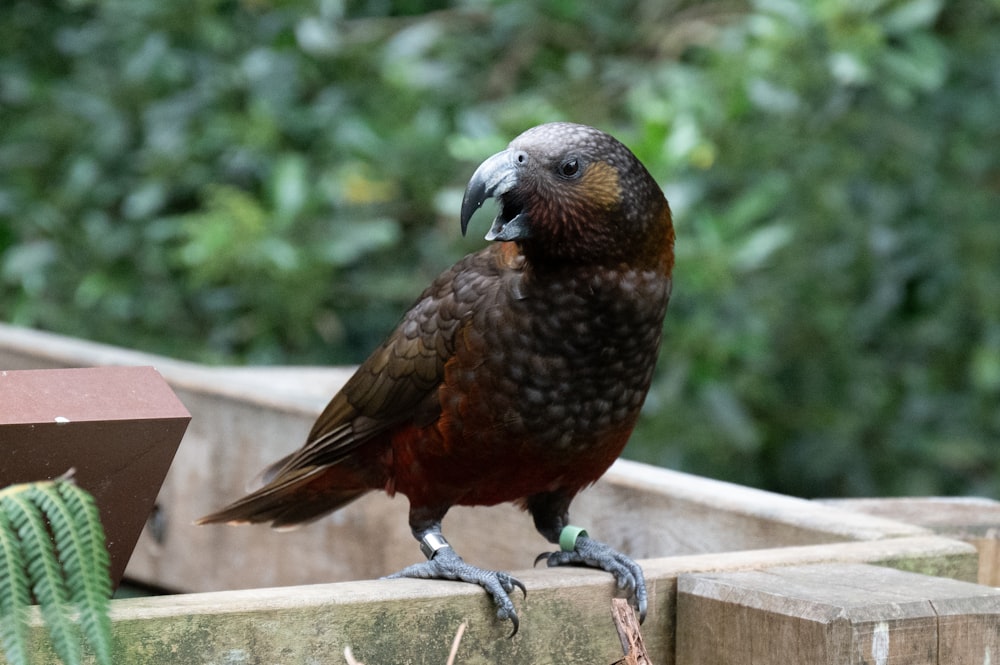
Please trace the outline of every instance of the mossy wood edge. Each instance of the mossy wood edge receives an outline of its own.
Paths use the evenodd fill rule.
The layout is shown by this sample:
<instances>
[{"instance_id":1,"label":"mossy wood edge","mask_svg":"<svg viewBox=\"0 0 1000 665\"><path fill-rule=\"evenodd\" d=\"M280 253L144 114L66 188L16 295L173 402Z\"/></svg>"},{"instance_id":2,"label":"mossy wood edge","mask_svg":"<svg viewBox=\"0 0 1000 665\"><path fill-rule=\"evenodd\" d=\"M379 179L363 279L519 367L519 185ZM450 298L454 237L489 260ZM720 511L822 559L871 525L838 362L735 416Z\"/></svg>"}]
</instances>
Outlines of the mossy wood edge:
<instances>
[{"instance_id":1,"label":"mossy wood edge","mask_svg":"<svg viewBox=\"0 0 1000 665\"><path fill-rule=\"evenodd\" d=\"M365 665L444 664L456 629L464 621L469 623L455 662L465 665L520 663L611 663L621 658L621 648L610 610L615 585L600 571L568 569L534 569L515 573L529 588L528 597L514 599L521 616L521 630L513 640L505 637L510 627L495 619L488 598L475 586L449 582L408 580L380 580L192 594L113 601L114 662L189 665L209 663L341 663L346 646ZM689 571L733 571L815 563L867 563L973 582L977 572L976 552L971 545L935 536L914 537L642 560L651 591L650 614L641 629L653 663L673 664L677 576ZM39 625L35 630L35 664L54 665L58 662L42 640Z\"/></svg>"}]
</instances>

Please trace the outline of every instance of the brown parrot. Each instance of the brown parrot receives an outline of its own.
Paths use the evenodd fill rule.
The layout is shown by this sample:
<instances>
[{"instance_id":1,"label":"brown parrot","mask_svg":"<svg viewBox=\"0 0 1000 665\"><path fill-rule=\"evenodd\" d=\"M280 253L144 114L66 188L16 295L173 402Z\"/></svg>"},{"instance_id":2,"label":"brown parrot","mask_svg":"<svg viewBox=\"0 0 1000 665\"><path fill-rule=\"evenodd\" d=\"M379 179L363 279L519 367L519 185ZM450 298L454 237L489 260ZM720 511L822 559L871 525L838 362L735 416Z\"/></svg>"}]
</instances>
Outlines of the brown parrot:
<instances>
[{"instance_id":1,"label":"brown parrot","mask_svg":"<svg viewBox=\"0 0 1000 665\"><path fill-rule=\"evenodd\" d=\"M480 569L464 561L443 538L441 522L451 506L513 502L530 512L539 533L562 549L538 556L550 566L585 565L611 572L644 618L648 598L642 571L634 561L569 524L568 508L575 495L602 475L622 451L632 431L653 375L671 286L674 234L669 206L659 186L638 159L618 140L590 126L553 122L529 129L479 166L468 184L460 212L463 235L474 212L491 196L499 202L499 212L485 238L494 243L460 261L432 281L388 338L357 370L319 416L302 448L267 468L263 487L198 522L260 523L284 528L313 521L376 489L409 498L409 526L427 560L389 576L460 580L481 585L494 599L498 617L510 620L516 633L519 621L509 594L524 585L507 573Z\"/></svg>"}]
</instances>

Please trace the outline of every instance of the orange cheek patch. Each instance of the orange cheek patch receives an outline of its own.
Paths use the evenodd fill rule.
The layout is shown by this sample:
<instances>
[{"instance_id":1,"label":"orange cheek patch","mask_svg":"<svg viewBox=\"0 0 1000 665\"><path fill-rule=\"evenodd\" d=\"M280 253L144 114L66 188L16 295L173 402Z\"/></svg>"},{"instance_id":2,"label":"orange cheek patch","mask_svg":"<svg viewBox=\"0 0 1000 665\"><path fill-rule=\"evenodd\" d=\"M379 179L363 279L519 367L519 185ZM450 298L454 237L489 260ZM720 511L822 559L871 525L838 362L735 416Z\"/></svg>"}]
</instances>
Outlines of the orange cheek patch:
<instances>
[{"instance_id":1,"label":"orange cheek patch","mask_svg":"<svg viewBox=\"0 0 1000 665\"><path fill-rule=\"evenodd\" d=\"M598 208L607 209L618 204L621 193L618 173L613 167L605 162L596 162L589 166L580 181L580 188L591 206Z\"/></svg>"}]
</instances>

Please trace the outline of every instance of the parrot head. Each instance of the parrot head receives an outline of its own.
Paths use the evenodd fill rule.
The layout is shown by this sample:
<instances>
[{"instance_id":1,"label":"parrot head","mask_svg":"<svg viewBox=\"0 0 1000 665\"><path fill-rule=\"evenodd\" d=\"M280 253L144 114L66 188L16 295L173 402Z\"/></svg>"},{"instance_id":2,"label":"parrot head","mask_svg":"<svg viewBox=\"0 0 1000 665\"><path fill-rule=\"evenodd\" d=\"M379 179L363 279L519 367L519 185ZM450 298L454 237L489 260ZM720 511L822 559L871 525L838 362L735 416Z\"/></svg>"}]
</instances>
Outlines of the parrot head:
<instances>
[{"instance_id":1,"label":"parrot head","mask_svg":"<svg viewBox=\"0 0 1000 665\"><path fill-rule=\"evenodd\" d=\"M672 266L673 230L669 207L659 185L630 150L605 132L585 125L559 122L537 126L516 137L505 150L486 159L471 176L463 199L460 222L465 235L470 219L489 197L497 200L500 208L485 238L492 241L517 243L529 259L578 263L634 263L642 258Z\"/></svg>"}]
</instances>

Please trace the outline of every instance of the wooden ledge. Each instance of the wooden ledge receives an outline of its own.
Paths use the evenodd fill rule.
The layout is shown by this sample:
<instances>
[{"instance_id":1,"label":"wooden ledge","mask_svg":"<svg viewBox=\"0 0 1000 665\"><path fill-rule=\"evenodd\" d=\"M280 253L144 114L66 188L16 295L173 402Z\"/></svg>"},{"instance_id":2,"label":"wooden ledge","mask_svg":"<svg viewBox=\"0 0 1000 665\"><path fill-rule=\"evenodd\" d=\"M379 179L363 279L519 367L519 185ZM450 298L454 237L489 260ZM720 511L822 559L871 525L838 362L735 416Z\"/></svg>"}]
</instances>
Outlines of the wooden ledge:
<instances>
[{"instance_id":1,"label":"wooden ledge","mask_svg":"<svg viewBox=\"0 0 1000 665\"><path fill-rule=\"evenodd\" d=\"M522 626L516 638L507 639L510 625L495 619L491 602L481 589L467 584L416 580L378 580L166 596L113 601L115 662L181 665L212 663L344 663L341 654L348 645L357 659L367 665L427 664L444 665L455 630L463 621L468 624L456 661L464 665L492 664L611 663L621 658L621 648L610 610L615 586L607 574L592 569L528 569L514 573L528 588L527 598L514 594ZM641 560L650 590L650 610L641 630L652 661L661 665L673 664L678 576L692 572L720 572L832 562L875 564L968 580L976 571L974 547L956 541L930 536L732 553ZM38 665L56 664L50 653L40 647Z\"/></svg>"}]
</instances>

